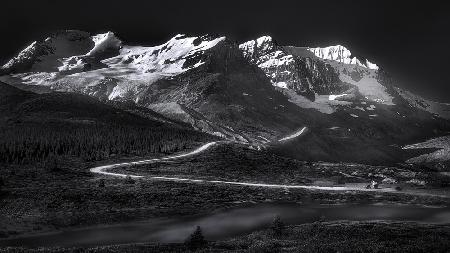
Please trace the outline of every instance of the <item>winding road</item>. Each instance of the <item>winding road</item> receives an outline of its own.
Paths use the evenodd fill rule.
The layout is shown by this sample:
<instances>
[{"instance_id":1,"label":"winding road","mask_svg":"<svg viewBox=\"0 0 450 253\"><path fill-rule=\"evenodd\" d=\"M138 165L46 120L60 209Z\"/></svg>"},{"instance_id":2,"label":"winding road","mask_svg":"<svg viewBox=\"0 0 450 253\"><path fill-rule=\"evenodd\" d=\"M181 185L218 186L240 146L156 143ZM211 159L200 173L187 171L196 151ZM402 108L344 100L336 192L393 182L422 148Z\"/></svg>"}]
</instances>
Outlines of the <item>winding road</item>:
<instances>
[{"instance_id":1,"label":"winding road","mask_svg":"<svg viewBox=\"0 0 450 253\"><path fill-rule=\"evenodd\" d=\"M135 165L140 165L147 164L164 161L177 159L192 156L200 153L205 151L214 145L215 145L219 142L209 142L190 152L177 155L170 156L159 158L143 160L133 162L129 162L113 164L96 167L90 169L90 172L110 176L121 177L142 178L144 177L142 176L123 174L118 173L106 172L105 170ZM154 179L158 179L158 177L150 177Z\"/></svg>"},{"instance_id":2,"label":"winding road","mask_svg":"<svg viewBox=\"0 0 450 253\"><path fill-rule=\"evenodd\" d=\"M207 183L212 184L234 185L239 186L261 187L266 188L295 189L302 189L326 191L348 191L371 192L385 192L405 194L446 197L447 196L424 193L397 191L391 188L373 189L366 189L365 187L333 186L296 185L275 184L244 182L216 180L197 179L176 177L156 176L143 176L108 172L107 170L135 165L141 165L164 161L174 160L196 155L206 151L212 147L222 142L218 141L216 142L209 142L190 152L159 158L143 160L132 162L118 163L91 168L90 172L101 175L119 177L144 178L150 180L172 181L177 182Z\"/></svg>"},{"instance_id":3,"label":"winding road","mask_svg":"<svg viewBox=\"0 0 450 253\"><path fill-rule=\"evenodd\" d=\"M89 169L93 173L100 174L110 176L120 177L143 178L143 176L115 173L105 171L107 170L122 167L130 166L135 165L140 165L153 163L162 161L173 160L186 157L193 156L205 151L211 147L219 143L219 141L214 142L209 142L190 152L177 155L169 156L161 158L157 158L137 161L133 162L129 162L113 164L96 167ZM168 177L150 177L150 179L154 179L176 181L208 182L213 183L233 184L240 185L258 186L258 184L237 182L217 181L211 181L191 179L178 178ZM299 130L288 136L277 141L281 142L289 140L297 137L305 133L308 127L304 127ZM276 187L277 185L262 184L259 186L268 187ZM286 186L280 186L278 187L286 188Z\"/></svg>"},{"instance_id":4,"label":"winding road","mask_svg":"<svg viewBox=\"0 0 450 253\"><path fill-rule=\"evenodd\" d=\"M310 189L334 191L346 191L357 190L372 191L375 189L365 189L354 187L329 187L317 186L295 185L273 184L242 182L229 181L196 179L175 177L155 176L146 177L137 175L125 174L109 172L107 170L135 165L140 165L183 158L200 154L213 146L218 144L220 142L209 142L190 152L181 154L159 158L143 160L132 162L119 163L107 165L92 168L89 170L93 173L109 176L121 177L123 178L127 177L136 178L146 178L152 180L174 181L181 182L206 183L219 184L246 186L273 188L302 189Z\"/></svg>"}]
</instances>

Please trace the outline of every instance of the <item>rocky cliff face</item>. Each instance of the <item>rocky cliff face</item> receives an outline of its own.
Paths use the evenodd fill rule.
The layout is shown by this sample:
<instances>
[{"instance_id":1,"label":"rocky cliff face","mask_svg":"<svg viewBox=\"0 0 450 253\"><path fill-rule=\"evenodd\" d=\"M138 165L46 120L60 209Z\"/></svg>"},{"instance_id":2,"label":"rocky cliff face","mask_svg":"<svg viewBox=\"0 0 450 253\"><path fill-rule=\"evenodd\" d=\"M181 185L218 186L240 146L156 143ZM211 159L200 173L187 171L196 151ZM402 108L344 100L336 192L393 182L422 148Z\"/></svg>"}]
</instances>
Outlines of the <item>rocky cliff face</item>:
<instances>
[{"instance_id":1,"label":"rocky cliff face","mask_svg":"<svg viewBox=\"0 0 450 253\"><path fill-rule=\"evenodd\" d=\"M264 71L274 86L280 88L292 101L301 107L322 108L318 110L327 113L335 112L335 102L330 104L329 100L338 100L351 101L358 97L379 103L393 105L393 90L380 82L379 69L377 65L367 60L363 61L351 55L351 51L341 45L322 48L315 48L287 46L279 46L268 35L254 40L246 42L240 45L240 49L249 61L255 64ZM309 100L315 106L310 106L305 99ZM328 96L328 100L323 96Z\"/></svg>"},{"instance_id":2,"label":"rocky cliff face","mask_svg":"<svg viewBox=\"0 0 450 253\"><path fill-rule=\"evenodd\" d=\"M316 57L307 48L287 47L279 46L271 37L265 36L254 40L246 42L240 45L240 48L247 59L251 62L255 64L263 70L274 86L293 91L297 94L303 96L312 101L315 101L317 95L340 94L352 87L342 82L339 78L339 73L330 65Z\"/></svg>"}]
</instances>

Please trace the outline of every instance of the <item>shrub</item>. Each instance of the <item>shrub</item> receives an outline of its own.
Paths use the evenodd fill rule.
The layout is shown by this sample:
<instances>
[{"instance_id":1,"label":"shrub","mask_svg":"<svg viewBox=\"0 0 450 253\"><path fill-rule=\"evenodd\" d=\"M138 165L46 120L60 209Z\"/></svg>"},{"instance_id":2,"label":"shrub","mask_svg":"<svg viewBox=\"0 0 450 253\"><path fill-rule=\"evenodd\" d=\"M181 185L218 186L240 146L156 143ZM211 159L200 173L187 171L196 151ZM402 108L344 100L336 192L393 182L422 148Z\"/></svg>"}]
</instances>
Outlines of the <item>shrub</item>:
<instances>
[{"instance_id":1,"label":"shrub","mask_svg":"<svg viewBox=\"0 0 450 253\"><path fill-rule=\"evenodd\" d=\"M248 251L250 253L272 253L281 252L280 246L271 241L264 241L258 240L254 242L249 246Z\"/></svg>"}]
</instances>

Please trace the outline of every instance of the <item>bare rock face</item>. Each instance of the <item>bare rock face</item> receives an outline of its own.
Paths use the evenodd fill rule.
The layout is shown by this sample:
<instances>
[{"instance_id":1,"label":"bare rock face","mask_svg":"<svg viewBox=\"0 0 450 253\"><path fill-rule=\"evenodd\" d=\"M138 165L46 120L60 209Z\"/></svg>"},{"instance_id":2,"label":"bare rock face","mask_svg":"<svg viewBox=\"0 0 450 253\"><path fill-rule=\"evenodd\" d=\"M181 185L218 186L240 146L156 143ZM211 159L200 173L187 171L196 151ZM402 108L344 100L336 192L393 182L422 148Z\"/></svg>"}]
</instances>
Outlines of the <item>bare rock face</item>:
<instances>
[{"instance_id":1,"label":"bare rock face","mask_svg":"<svg viewBox=\"0 0 450 253\"><path fill-rule=\"evenodd\" d=\"M274 86L284 89L288 89L313 101L315 100L315 95L332 94L339 94L351 87L341 82L337 71L329 65L322 61L317 59L311 52L304 48L278 46L270 36L264 36L257 39L243 43L239 46L246 58L251 62L255 64L263 70Z\"/></svg>"}]
</instances>

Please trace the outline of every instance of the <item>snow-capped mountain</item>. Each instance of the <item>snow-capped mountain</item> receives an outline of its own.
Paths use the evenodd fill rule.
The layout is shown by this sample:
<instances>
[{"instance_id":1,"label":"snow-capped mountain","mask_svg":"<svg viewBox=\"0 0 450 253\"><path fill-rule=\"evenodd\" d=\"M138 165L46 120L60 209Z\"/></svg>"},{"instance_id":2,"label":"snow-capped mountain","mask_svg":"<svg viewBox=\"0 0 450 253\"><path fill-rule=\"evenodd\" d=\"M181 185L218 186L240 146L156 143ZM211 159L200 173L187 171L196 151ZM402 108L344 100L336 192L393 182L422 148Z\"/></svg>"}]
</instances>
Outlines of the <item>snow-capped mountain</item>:
<instances>
[{"instance_id":1,"label":"snow-capped mountain","mask_svg":"<svg viewBox=\"0 0 450 253\"><path fill-rule=\"evenodd\" d=\"M2 72L11 74L1 80L49 87L56 90L81 92L107 99L131 99L137 102L142 98L142 92L156 81L173 77L204 65L207 53L218 44L226 40L226 37L213 37L209 36L191 37L183 35L177 35L164 44L152 47L126 46L111 32L91 36L85 32L69 30L57 33L41 42L34 42L2 67ZM402 92L398 89L392 89L381 80L379 68L376 64L353 57L350 50L340 45L320 48L280 46L268 35L238 45L244 57L264 71L271 83L285 94L291 102L303 108L312 108L324 113L334 113L341 106L347 106L357 98L366 99L370 102L394 106L394 97L398 95L409 101L426 101L407 92ZM425 109L422 103L412 102L412 106L429 111L445 118L450 118L445 105L428 101Z\"/></svg>"},{"instance_id":2,"label":"snow-capped mountain","mask_svg":"<svg viewBox=\"0 0 450 253\"><path fill-rule=\"evenodd\" d=\"M391 78L374 63L354 57L348 49L340 45L323 48L280 46L268 35L240 44L220 36L195 36L177 35L161 45L147 47L126 45L111 32L95 35L79 31L64 31L56 34L43 41L33 43L2 67L1 81L24 88L44 88L51 90L83 93L105 100L126 100L151 109L171 118L184 121L203 131L230 139L260 145L270 145L291 136L295 137L281 143L290 147L296 157L328 159L352 159L350 146L359 149L365 143L376 143L376 149L366 148L368 155L376 154L384 159L391 151L384 148L388 145L402 145L426 136L431 136L446 130L445 119L449 118L448 105L429 101L397 88ZM295 142L302 137L309 143L309 149L298 149L305 146ZM299 135L294 134L305 127L309 130ZM328 145L337 147L331 150Z\"/></svg>"},{"instance_id":3,"label":"snow-capped mountain","mask_svg":"<svg viewBox=\"0 0 450 253\"><path fill-rule=\"evenodd\" d=\"M176 35L164 44L150 47L122 45L119 39L110 32L103 34L91 36L83 32L75 31L61 32L42 42L35 42L4 66L3 70L8 74L0 78L7 83L19 85L47 87L51 90L78 92L109 100L131 100L140 105L145 106L169 116L189 123L206 132L242 141L249 141L270 139L292 129L279 124L270 131L265 128L276 123L262 124L247 130L239 128L245 120L231 121L229 117L244 118L239 113L254 107L255 101L273 98L273 102L266 104L271 108L261 109L261 114L276 110L288 101L281 101L280 96L268 86L267 95L262 81L257 81L266 77L247 62L236 45L224 37ZM109 49L114 49L115 53L105 57L100 52L113 51ZM232 97L242 97L242 101L227 101ZM225 86L237 85L237 88L227 90ZM230 83L233 78L246 79ZM250 125L258 121L247 120ZM285 124L294 125L287 120ZM35 50L42 47L47 50ZM271 114L278 115L277 111ZM257 89L254 93L249 91Z\"/></svg>"},{"instance_id":4,"label":"snow-capped mountain","mask_svg":"<svg viewBox=\"0 0 450 253\"><path fill-rule=\"evenodd\" d=\"M15 57L2 66L2 70L7 73L32 72L45 72L49 73L64 72L70 71L76 69L79 71L86 71L94 68L91 64L96 64L103 66L99 61L109 57L117 53L121 46L121 41L116 38L113 33L110 32L93 36L90 36L89 33L73 30L69 30L56 33L42 41L35 41L22 51Z\"/></svg>"},{"instance_id":5,"label":"snow-capped mountain","mask_svg":"<svg viewBox=\"0 0 450 253\"><path fill-rule=\"evenodd\" d=\"M66 31L58 33L42 42L34 42L2 67L3 71L7 73L12 73L10 76L29 85L37 85L50 87L56 90L83 92L87 94L110 99L123 98L129 98L130 92L137 97L142 87L147 86L160 79L178 75L190 69L195 68L203 64L202 59L202 54L225 38L189 37L177 35L163 45L152 47L130 46L122 46L122 42L111 32L90 36L86 32L76 31Z\"/></svg>"},{"instance_id":6,"label":"snow-capped mountain","mask_svg":"<svg viewBox=\"0 0 450 253\"><path fill-rule=\"evenodd\" d=\"M394 87L385 73L376 64L367 60L361 60L353 56L350 50L340 45L320 48L285 46L280 46L269 36L262 37L240 44L240 48L247 59L261 68L274 85L288 97L290 101L303 108L312 108L324 113L333 113L342 106L349 106L357 101L364 102L363 104L374 103L371 107L364 108L360 106L361 111L373 111L377 104L395 106L394 98L405 100L413 107L424 110L443 118L450 119L450 108L448 104L432 102L404 90Z\"/></svg>"},{"instance_id":7,"label":"snow-capped mountain","mask_svg":"<svg viewBox=\"0 0 450 253\"><path fill-rule=\"evenodd\" d=\"M274 86L284 89L283 91L290 99L294 103L302 107L314 108L324 113L333 113L339 105L347 105L346 101L350 101L359 95L378 103L393 105L393 98L387 91L388 87L383 86L378 79L378 66L368 60L364 63L355 57L352 57L351 52L343 46L332 46L324 48L292 47L278 46L268 35L255 40L246 42L239 46L249 60L257 64L271 80Z\"/></svg>"}]
</instances>

